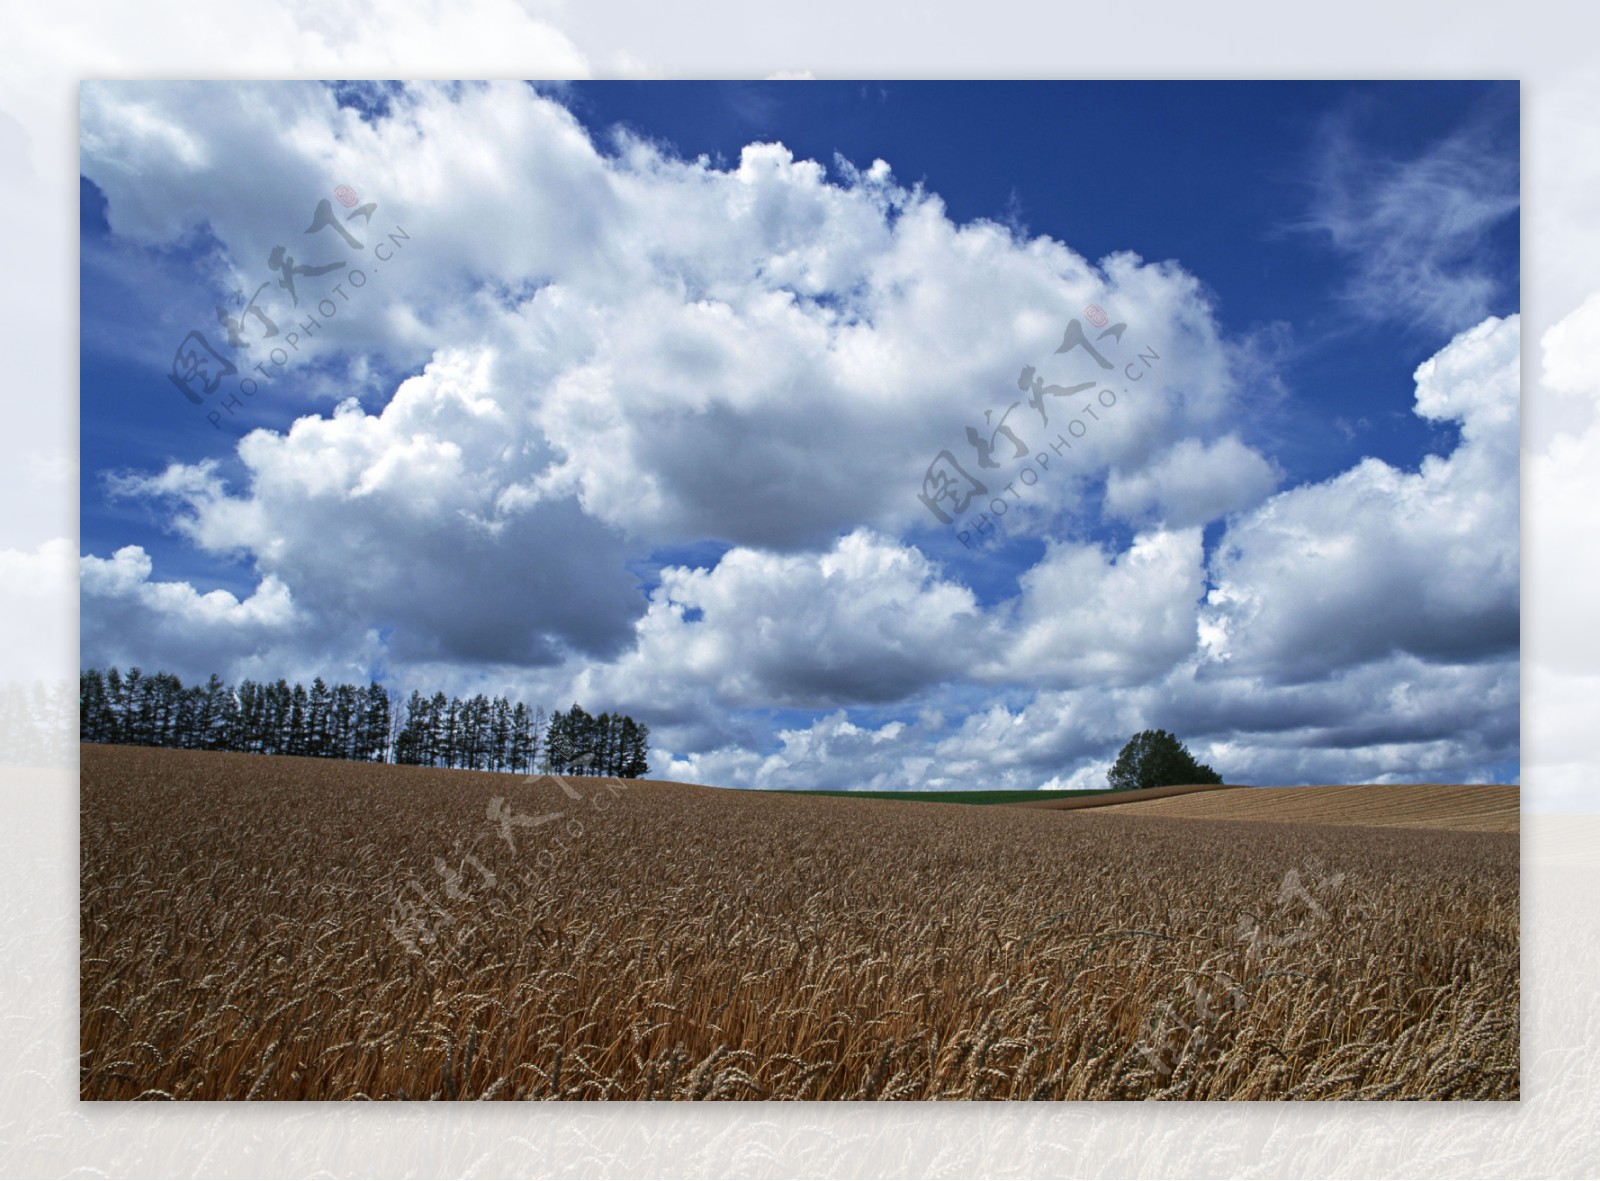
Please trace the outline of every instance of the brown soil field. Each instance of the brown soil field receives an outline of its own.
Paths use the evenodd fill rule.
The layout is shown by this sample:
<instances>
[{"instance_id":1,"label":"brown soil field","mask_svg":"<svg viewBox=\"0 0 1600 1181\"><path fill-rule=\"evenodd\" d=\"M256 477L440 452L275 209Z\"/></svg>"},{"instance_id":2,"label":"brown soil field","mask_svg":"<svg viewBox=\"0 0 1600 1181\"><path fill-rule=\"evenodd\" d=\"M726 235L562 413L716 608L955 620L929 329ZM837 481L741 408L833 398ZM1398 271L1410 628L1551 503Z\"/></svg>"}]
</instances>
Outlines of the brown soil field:
<instances>
[{"instance_id":1,"label":"brown soil field","mask_svg":"<svg viewBox=\"0 0 1600 1181\"><path fill-rule=\"evenodd\" d=\"M1518 833L1521 791L1517 785L1478 785L1409 784L1228 789L1139 802L1131 799L1102 807L1105 813L1199 819L1440 829Z\"/></svg>"},{"instance_id":2,"label":"brown soil field","mask_svg":"<svg viewBox=\"0 0 1600 1181\"><path fill-rule=\"evenodd\" d=\"M1068 812L743 792L646 781L566 780L291 758L84 745L81 752L80 1093L84 1099L1516 1099L1519 1095L1519 853L1514 833L1194 820L1100 809Z\"/></svg>"}]
</instances>

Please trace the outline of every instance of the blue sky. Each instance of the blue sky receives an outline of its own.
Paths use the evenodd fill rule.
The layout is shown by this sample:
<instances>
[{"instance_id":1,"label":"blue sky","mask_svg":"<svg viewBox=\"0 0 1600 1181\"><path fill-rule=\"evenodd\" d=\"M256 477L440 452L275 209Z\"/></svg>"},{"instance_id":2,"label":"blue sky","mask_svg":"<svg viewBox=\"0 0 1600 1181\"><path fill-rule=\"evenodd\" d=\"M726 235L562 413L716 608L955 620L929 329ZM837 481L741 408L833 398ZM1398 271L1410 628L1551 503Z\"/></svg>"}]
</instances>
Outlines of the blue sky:
<instances>
[{"instance_id":1,"label":"blue sky","mask_svg":"<svg viewBox=\"0 0 1600 1181\"><path fill-rule=\"evenodd\" d=\"M657 772L735 785L863 787L1092 785L1133 730L1165 724L1237 782L1510 778L1517 776L1517 531L1518 93L1516 83L838 83L809 81L461 86L94 83L84 85L82 168L82 659L199 674L383 677L397 687L491 688L547 703L626 709L653 725ZM944 448L976 467L964 431L1015 402L1022 365L1076 383L1054 345L1092 303L1129 328L1104 348L1160 353L1151 386L1117 400L1070 458L1058 455L990 539L937 521L916 501L925 467ZM352 269L401 226L390 260L218 429L168 379L175 345L191 327L217 333L215 307L272 280L271 247ZM340 183L359 190L361 255L304 226ZM1048 441L1042 425L1024 430L1030 461Z\"/></svg>"}]
</instances>

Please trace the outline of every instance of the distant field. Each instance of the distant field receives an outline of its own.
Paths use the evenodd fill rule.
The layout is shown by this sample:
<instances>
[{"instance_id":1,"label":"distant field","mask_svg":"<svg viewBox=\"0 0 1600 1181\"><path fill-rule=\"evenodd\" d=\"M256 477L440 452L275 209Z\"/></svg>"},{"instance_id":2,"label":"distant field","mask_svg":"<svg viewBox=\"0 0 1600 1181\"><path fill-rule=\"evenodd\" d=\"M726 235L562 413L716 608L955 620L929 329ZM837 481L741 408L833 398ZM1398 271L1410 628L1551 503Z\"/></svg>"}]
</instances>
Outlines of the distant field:
<instances>
[{"instance_id":1,"label":"distant field","mask_svg":"<svg viewBox=\"0 0 1600 1181\"><path fill-rule=\"evenodd\" d=\"M1059 800L1040 799L1046 793L1007 793L1023 795L1016 803L1028 807L1056 810L1079 810L1087 808L1104 809L1122 804L1163 799L1169 797L1224 790L1253 790L1226 785L1202 784L1198 785L1183 785L1114 791L1100 790L1072 793L1075 798Z\"/></svg>"},{"instance_id":2,"label":"distant field","mask_svg":"<svg viewBox=\"0 0 1600 1181\"><path fill-rule=\"evenodd\" d=\"M293 758L86 745L80 749L80 1096L84 1099L1516 1099L1520 1092L1519 848L1515 833L1193 820L1110 808L969 807L728 790L648 781L567 780Z\"/></svg>"},{"instance_id":3,"label":"distant field","mask_svg":"<svg viewBox=\"0 0 1600 1181\"><path fill-rule=\"evenodd\" d=\"M937 803L980 804L1010 804L1048 800L1103 796L1107 795L1107 791L1096 789L1057 790L1027 790L875 791L837 790L801 790L786 790L781 794Z\"/></svg>"},{"instance_id":4,"label":"distant field","mask_svg":"<svg viewBox=\"0 0 1600 1181\"><path fill-rule=\"evenodd\" d=\"M1518 785L1407 785L1312 786L1279 788L1239 788L1136 802L1130 799L1103 807L1105 813L1158 817L1438 829L1514 833L1519 830L1520 794Z\"/></svg>"}]
</instances>

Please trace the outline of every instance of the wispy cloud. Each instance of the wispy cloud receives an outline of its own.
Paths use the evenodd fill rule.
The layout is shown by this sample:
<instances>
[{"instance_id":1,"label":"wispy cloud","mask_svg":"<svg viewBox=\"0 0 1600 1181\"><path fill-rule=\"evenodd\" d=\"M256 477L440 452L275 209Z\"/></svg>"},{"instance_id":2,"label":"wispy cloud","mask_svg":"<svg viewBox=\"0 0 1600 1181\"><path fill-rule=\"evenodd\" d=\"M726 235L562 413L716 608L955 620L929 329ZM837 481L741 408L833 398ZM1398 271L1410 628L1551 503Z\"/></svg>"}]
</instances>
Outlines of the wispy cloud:
<instances>
[{"instance_id":1,"label":"wispy cloud","mask_svg":"<svg viewBox=\"0 0 1600 1181\"><path fill-rule=\"evenodd\" d=\"M1313 169L1313 195L1308 216L1295 228L1325 235L1335 250L1347 256L1354 271L1344 294L1353 313L1360 319L1391 319L1399 312L1417 323L1452 335L1490 315L1503 285L1487 242L1494 228L1519 209L1519 170L1514 158L1489 146L1497 131L1488 121L1470 125L1413 158L1388 158L1362 144L1347 119L1328 124L1325 142Z\"/></svg>"}]
</instances>

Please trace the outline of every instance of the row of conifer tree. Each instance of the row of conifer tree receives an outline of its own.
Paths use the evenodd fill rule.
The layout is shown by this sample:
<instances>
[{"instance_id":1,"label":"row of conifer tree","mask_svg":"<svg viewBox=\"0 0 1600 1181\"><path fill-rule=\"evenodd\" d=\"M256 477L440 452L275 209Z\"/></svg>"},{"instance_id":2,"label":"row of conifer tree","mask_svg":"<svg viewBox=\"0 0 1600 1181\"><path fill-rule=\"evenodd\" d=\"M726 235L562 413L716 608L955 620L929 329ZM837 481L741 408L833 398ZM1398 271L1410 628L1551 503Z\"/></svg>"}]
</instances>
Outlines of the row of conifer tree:
<instances>
[{"instance_id":1,"label":"row of conifer tree","mask_svg":"<svg viewBox=\"0 0 1600 1181\"><path fill-rule=\"evenodd\" d=\"M506 697L426 695L416 690L404 702L378 683L329 685L319 676L310 685L244 680L235 688L214 674L203 684L184 685L174 673L88 669L80 674L80 741L318 757L495 771L572 773L634 778L648 773L648 727L621 713L589 714L578 705L550 714Z\"/></svg>"}]
</instances>

